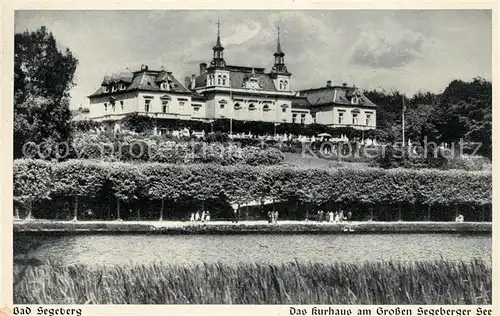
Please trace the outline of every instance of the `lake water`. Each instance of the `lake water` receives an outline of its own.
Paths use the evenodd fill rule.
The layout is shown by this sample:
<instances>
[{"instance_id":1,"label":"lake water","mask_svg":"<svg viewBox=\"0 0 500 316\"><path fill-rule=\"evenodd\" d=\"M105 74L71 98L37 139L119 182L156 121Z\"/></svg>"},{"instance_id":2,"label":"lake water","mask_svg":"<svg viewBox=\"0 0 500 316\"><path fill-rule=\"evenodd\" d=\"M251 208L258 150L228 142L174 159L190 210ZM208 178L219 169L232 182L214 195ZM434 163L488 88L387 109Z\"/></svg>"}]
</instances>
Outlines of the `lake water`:
<instances>
[{"instance_id":1,"label":"lake water","mask_svg":"<svg viewBox=\"0 0 500 316\"><path fill-rule=\"evenodd\" d=\"M209 262L240 263L238 262L281 263L296 260L328 263L333 261L356 262L385 260L420 261L441 259L450 260L469 260L473 258L480 258L490 262L492 254L492 239L490 235L424 234L326 235L178 235L97 235L51 236L15 234L14 239L14 256L28 256L44 260L51 258L66 264L110 264L146 263L156 261L174 264Z\"/></svg>"}]
</instances>

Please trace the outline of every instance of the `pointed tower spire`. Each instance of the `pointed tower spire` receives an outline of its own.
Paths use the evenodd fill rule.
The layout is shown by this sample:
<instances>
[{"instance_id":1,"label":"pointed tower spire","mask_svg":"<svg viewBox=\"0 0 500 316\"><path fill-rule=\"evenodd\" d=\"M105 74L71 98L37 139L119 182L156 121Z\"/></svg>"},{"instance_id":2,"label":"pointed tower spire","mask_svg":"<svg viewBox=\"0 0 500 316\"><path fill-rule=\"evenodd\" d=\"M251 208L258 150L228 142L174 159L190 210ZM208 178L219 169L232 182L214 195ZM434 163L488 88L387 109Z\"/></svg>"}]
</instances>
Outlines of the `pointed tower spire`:
<instances>
[{"instance_id":1,"label":"pointed tower spire","mask_svg":"<svg viewBox=\"0 0 500 316\"><path fill-rule=\"evenodd\" d=\"M282 53L280 42L280 27L278 23L277 30L277 53Z\"/></svg>"},{"instance_id":2,"label":"pointed tower spire","mask_svg":"<svg viewBox=\"0 0 500 316\"><path fill-rule=\"evenodd\" d=\"M280 28L279 24L276 26L277 30L277 45L276 52L272 55L274 55L275 62L271 72L272 73L278 74L279 73L284 74L288 74L287 67L286 69L284 58L285 55L282 50L280 40Z\"/></svg>"},{"instance_id":3,"label":"pointed tower spire","mask_svg":"<svg viewBox=\"0 0 500 316\"><path fill-rule=\"evenodd\" d=\"M217 37L215 46L213 48L213 59L211 63L211 66L216 67L225 67L225 62L223 56L223 52L224 48L221 44L220 35L220 18L218 18L217 25Z\"/></svg>"},{"instance_id":4,"label":"pointed tower spire","mask_svg":"<svg viewBox=\"0 0 500 316\"><path fill-rule=\"evenodd\" d=\"M220 18L218 18L217 25L217 34L216 47L222 47L220 39Z\"/></svg>"}]
</instances>

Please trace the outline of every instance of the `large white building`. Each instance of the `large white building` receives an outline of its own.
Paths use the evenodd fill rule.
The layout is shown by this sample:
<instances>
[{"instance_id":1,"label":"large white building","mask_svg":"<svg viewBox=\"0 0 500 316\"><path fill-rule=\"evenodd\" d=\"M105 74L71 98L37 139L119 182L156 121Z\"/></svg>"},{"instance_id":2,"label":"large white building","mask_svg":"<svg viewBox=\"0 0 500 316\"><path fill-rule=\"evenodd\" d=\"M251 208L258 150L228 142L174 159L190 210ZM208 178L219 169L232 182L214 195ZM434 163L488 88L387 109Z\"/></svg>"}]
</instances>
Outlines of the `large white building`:
<instances>
[{"instance_id":1,"label":"large white building","mask_svg":"<svg viewBox=\"0 0 500 316\"><path fill-rule=\"evenodd\" d=\"M330 80L325 87L300 91L292 91L292 76L285 64L285 55L281 48L279 32L273 66L270 72L266 72L265 68L227 65L224 58L224 48L221 43L219 28L210 64L201 63L198 75L186 77L183 85L168 70L150 70L145 64L136 72L126 72L104 77L100 87L89 97L90 102L88 118L102 122L117 123L126 115L134 112L156 118L157 125L161 129L162 122L167 123L169 119L212 121L218 119L228 118L245 121L262 121L279 123L283 122L303 124L317 123L334 127L349 126L360 129L376 128L376 105L366 98L358 88L345 86L332 86Z\"/></svg>"}]
</instances>

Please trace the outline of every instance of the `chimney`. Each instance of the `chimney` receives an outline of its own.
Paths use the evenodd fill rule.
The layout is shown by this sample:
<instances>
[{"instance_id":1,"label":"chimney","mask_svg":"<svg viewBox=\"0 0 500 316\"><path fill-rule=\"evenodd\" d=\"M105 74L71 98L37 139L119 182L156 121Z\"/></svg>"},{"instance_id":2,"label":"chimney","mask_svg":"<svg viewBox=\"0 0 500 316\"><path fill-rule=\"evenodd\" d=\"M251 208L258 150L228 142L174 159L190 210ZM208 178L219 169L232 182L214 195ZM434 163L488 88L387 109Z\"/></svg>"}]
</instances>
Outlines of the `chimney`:
<instances>
[{"instance_id":1,"label":"chimney","mask_svg":"<svg viewBox=\"0 0 500 316\"><path fill-rule=\"evenodd\" d=\"M343 87L347 87L347 83L344 82L342 85Z\"/></svg>"},{"instance_id":2,"label":"chimney","mask_svg":"<svg viewBox=\"0 0 500 316\"><path fill-rule=\"evenodd\" d=\"M192 74L190 83L191 85L190 84L191 88L189 89L194 90L195 88L195 81L196 75L194 74Z\"/></svg>"},{"instance_id":3,"label":"chimney","mask_svg":"<svg viewBox=\"0 0 500 316\"><path fill-rule=\"evenodd\" d=\"M185 87L188 89L190 89L191 85L191 78L188 76L186 76L185 79Z\"/></svg>"},{"instance_id":4,"label":"chimney","mask_svg":"<svg viewBox=\"0 0 500 316\"><path fill-rule=\"evenodd\" d=\"M141 71L147 71L148 70L148 66L144 64L141 66Z\"/></svg>"},{"instance_id":5,"label":"chimney","mask_svg":"<svg viewBox=\"0 0 500 316\"><path fill-rule=\"evenodd\" d=\"M200 74L202 74L206 72L206 70L207 64L205 63L200 63Z\"/></svg>"},{"instance_id":6,"label":"chimney","mask_svg":"<svg viewBox=\"0 0 500 316\"><path fill-rule=\"evenodd\" d=\"M330 80L329 79L326 83L326 87L331 87L332 85L332 81Z\"/></svg>"}]
</instances>

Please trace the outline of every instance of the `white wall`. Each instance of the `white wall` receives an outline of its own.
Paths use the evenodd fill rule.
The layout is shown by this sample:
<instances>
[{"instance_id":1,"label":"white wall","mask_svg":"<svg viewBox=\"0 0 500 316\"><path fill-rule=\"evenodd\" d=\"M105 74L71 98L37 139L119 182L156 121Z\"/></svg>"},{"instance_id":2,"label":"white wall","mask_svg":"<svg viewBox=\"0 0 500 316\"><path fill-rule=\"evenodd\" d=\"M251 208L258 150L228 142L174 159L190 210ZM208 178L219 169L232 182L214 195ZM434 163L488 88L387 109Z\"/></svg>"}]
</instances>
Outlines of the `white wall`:
<instances>
[{"instance_id":1,"label":"white wall","mask_svg":"<svg viewBox=\"0 0 500 316\"><path fill-rule=\"evenodd\" d=\"M101 117L105 115L114 114L118 114L129 113L137 110L137 92L130 92L132 93L127 93L115 95L114 96L116 100L114 110L110 103L110 95L89 99L89 113L88 117L91 118ZM108 104L107 105L107 112L105 109L104 103Z\"/></svg>"}]
</instances>

